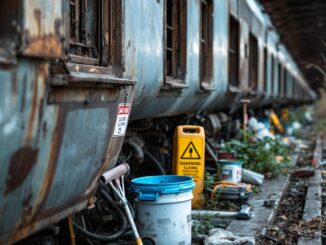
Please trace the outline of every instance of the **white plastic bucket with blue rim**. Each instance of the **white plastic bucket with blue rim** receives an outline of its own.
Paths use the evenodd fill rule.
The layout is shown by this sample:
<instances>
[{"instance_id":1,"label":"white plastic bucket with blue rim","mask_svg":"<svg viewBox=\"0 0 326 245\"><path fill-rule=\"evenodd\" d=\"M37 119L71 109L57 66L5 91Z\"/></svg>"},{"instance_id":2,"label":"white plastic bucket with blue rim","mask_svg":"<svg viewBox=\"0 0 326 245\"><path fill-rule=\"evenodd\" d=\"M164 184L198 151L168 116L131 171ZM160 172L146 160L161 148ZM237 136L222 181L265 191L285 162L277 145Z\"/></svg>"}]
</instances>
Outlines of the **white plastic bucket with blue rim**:
<instances>
[{"instance_id":1,"label":"white plastic bucket with blue rim","mask_svg":"<svg viewBox=\"0 0 326 245\"><path fill-rule=\"evenodd\" d=\"M220 177L222 181L225 181L237 183L241 182L242 176L242 161L238 160L230 160L222 159L224 160L219 160L218 163L220 165L221 171L221 175Z\"/></svg>"},{"instance_id":2,"label":"white plastic bucket with blue rim","mask_svg":"<svg viewBox=\"0 0 326 245\"><path fill-rule=\"evenodd\" d=\"M192 191L195 185L195 184L192 178L187 176L165 175L163 176L150 176L133 179L131 183L131 190L136 196L136 221L139 232L143 240L144 244L158 244L167 245L178 244L191 245L191 201L193 197Z\"/></svg>"}]
</instances>

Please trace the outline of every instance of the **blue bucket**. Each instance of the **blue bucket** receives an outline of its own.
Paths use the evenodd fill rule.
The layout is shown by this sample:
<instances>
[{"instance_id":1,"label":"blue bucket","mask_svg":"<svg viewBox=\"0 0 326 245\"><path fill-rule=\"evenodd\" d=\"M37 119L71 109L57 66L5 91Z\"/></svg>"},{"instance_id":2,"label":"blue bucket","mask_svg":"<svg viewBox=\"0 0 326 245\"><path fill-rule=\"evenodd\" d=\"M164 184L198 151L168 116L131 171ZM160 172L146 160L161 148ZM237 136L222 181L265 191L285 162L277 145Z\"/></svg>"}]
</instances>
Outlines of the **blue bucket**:
<instances>
[{"instance_id":1,"label":"blue bucket","mask_svg":"<svg viewBox=\"0 0 326 245\"><path fill-rule=\"evenodd\" d=\"M151 176L136 178L131 181L131 191L137 194L138 199L142 201L154 201L159 199L160 195L169 194L175 194L192 191L195 185L194 181L193 181L192 177L187 176L167 175L162 176Z\"/></svg>"}]
</instances>

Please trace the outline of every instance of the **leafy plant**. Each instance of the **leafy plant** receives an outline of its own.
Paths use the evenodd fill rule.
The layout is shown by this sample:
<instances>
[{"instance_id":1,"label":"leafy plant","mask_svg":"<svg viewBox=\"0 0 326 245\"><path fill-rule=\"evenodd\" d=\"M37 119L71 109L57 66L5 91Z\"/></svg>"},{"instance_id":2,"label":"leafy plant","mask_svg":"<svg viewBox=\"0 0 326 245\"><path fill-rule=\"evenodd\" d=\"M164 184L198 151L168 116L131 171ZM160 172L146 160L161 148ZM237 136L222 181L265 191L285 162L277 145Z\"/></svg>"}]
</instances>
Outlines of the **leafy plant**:
<instances>
[{"instance_id":1,"label":"leafy plant","mask_svg":"<svg viewBox=\"0 0 326 245\"><path fill-rule=\"evenodd\" d=\"M195 236L201 234L201 235L206 234L208 234L209 230L215 228L213 224L212 223L212 217L208 215L199 215L195 217L194 216L194 221L192 227L192 231L194 235Z\"/></svg>"},{"instance_id":2,"label":"leafy plant","mask_svg":"<svg viewBox=\"0 0 326 245\"><path fill-rule=\"evenodd\" d=\"M242 159L244 167L263 174L270 173L274 176L278 175L284 167L289 167L290 160L289 157L289 149L278 139L265 138L261 140L256 139L251 132L247 131L243 137L243 141L235 140L228 142L225 146L228 151L236 153L238 159Z\"/></svg>"},{"instance_id":3,"label":"leafy plant","mask_svg":"<svg viewBox=\"0 0 326 245\"><path fill-rule=\"evenodd\" d=\"M218 196L215 198L211 199L212 188L214 187L216 180L216 176L215 174L213 175L208 172L205 172L204 175L204 191L205 207L208 209L215 209L217 208L218 200ZM219 194L218 192L217 194Z\"/></svg>"}]
</instances>

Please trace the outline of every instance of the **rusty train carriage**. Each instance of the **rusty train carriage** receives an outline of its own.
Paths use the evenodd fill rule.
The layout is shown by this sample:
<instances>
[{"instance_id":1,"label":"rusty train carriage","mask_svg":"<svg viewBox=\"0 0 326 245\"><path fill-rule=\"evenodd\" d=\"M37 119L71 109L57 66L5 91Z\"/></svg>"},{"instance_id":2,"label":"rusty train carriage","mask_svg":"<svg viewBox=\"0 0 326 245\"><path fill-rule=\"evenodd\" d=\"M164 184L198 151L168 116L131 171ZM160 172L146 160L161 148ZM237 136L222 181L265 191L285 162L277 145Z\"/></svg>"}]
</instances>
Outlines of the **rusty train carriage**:
<instances>
[{"instance_id":1,"label":"rusty train carriage","mask_svg":"<svg viewBox=\"0 0 326 245\"><path fill-rule=\"evenodd\" d=\"M132 102L134 81L121 77L122 64L118 56L113 56L114 52L120 55L119 48L100 43L108 49L107 54L97 53L88 46L92 42L85 39L84 43L72 44L69 38L69 20L65 10L70 1L34 1L10 1L5 3L1 11L1 41L0 78L1 82L0 117L1 130L0 137L1 150L0 219L0 243L11 243L25 237L51 223L56 222L68 215L84 208L92 202L92 196L97 185L97 180L104 170L115 164L123 141L123 137L112 137L119 103L126 104ZM78 52L73 52L73 45L81 47ZM97 54L90 57L84 57L83 50L89 54ZM100 61L101 58L111 62L110 64ZM109 41L111 36L104 40ZM110 53L111 57L105 59ZM106 34L111 31L106 29Z\"/></svg>"},{"instance_id":2,"label":"rusty train carriage","mask_svg":"<svg viewBox=\"0 0 326 245\"><path fill-rule=\"evenodd\" d=\"M0 12L0 145L1 170L0 175L0 243L11 243L19 240L86 207L94 201L93 195L97 187L97 181L101 173L115 164L125 137L112 137L119 104L133 103L132 120L178 115L189 112L204 111L214 112L219 110L236 112L240 105L240 98L251 98L254 106L270 107L275 103L280 103L279 92L283 90L282 99L284 103L298 103L312 101L316 96L309 87L292 58L286 50L279 51L279 39L270 22L253 0L186 0L182 1L166 0L139 1L131 0L60 0L56 1L34 0L26 1L14 0L3 3ZM282 89L278 85L278 52L282 52L284 56L283 62Z\"/></svg>"}]
</instances>

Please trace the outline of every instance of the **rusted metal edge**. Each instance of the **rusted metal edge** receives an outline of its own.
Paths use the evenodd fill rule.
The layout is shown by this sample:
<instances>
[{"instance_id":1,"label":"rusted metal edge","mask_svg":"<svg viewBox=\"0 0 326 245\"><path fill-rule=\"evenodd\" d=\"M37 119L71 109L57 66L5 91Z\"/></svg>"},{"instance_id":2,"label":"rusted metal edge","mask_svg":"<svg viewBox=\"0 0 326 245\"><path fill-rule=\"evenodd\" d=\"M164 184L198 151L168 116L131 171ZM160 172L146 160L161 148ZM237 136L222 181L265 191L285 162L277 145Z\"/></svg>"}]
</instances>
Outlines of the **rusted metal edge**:
<instances>
[{"instance_id":1,"label":"rusted metal edge","mask_svg":"<svg viewBox=\"0 0 326 245\"><path fill-rule=\"evenodd\" d=\"M232 85L228 85L228 92L233 93L241 93L245 90L243 90L236 86Z\"/></svg>"},{"instance_id":2,"label":"rusted metal edge","mask_svg":"<svg viewBox=\"0 0 326 245\"><path fill-rule=\"evenodd\" d=\"M72 207L68 208L65 210L45 219L36 221L36 222L30 224L30 225L23 227L14 234L16 235L11 237L10 236L9 241L4 240L0 240L0 244L8 242L10 244L27 237L43 228L48 224L52 224L57 222L67 217L67 213L72 214L77 212L86 208L89 202L88 200L85 200L81 202Z\"/></svg>"},{"instance_id":3,"label":"rusted metal edge","mask_svg":"<svg viewBox=\"0 0 326 245\"><path fill-rule=\"evenodd\" d=\"M190 87L186 84L185 84L183 80L178 79L174 79L172 80L166 80L163 85L161 89L163 90L167 90L172 89L181 90L187 88L188 88Z\"/></svg>"},{"instance_id":4,"label":"rusted metal edge","mask_svg":"<svg viewBox=\"0 0 326 245\"><path fill-rule=\"evenodd\" d=\"M70 74L66 75L55 75L55 76L51 78L51 85L56 86L80 85L84 84L85 85L89 84L89 85L93 84L102 85L115 85L117 86L122 85L120 86L127 85L134 85L136 82L133 80L122 78L118 78L108 75L101 74L97 74L82 72L71 72Z\"/></svg>"},{"instance_id":5,"label":"rusted metal edge","mask_svg":"<svg viewBox=\"0 0 326 245\"><path fill-rule=\"evenodd\" d=\"M0 65L16 65L17 63L17 59L14 57L10 58L6 57L0 55Z\"/></svg>"},{"instance_id":6,"label":"rusted metal edge","mask_svg":"<svg viewBox=\"0 0 326 245\"><path fill-rule=\"evenodd\" d=\"M258 235L265 236L267 231L267 227L274 223L275 218L281 201L284 196L286 191L287 191L290 181L290 174L288 174L285 182L281 190L281 193L275 201L275 204L272 211L267 220L265 225L261 231Z\"/></svg>"}]
</instances>

